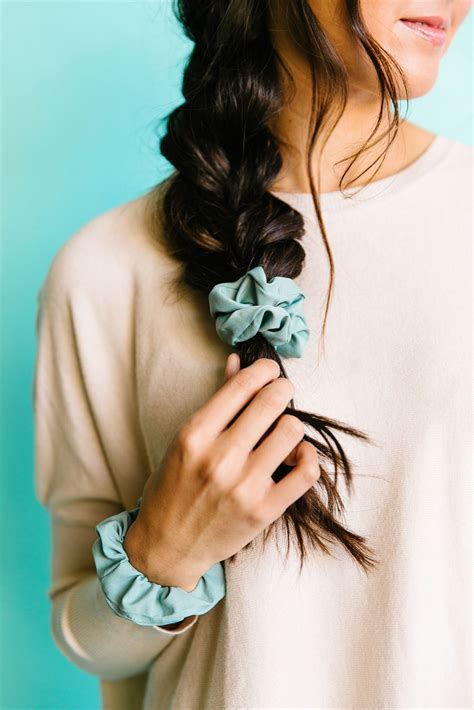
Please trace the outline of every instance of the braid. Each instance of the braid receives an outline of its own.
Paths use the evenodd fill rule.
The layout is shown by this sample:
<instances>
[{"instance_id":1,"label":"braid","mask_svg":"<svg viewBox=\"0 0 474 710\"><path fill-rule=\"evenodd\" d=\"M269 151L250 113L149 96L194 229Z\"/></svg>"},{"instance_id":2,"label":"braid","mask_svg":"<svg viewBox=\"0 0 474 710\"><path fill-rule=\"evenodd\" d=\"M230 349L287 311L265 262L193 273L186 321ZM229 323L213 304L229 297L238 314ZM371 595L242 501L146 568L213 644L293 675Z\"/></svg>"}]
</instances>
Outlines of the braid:
<instances>
[{"instance_id":1,"label":"braid","mask_svg":"<svg viewBox=\"0 0 474 710\"><path fill-rule=\"evenodd\" d=\"M305 221L300 213L268 191L283 165L278 143L268 127L269 120L280 110L284 100L278 77L278 58L270 38L267 0L177 0L178 17L194 46L183 76L184 102L169 114L166 133L160 143L161 153L176 169L168 179L161 206L165 237L171 254L182 262L184 279L189 286L207 294L218 283L237 280L254 266L262 265L269 281L274 276L297 277L302 271L306 255L301 242ZM330 555L329 543L338 542L367 571L377 562L364 538L345 528L338 519L345 510L337 487L339 472L351 492L352 480L351 464L334 432L340 432L368 442L366 434L339 421L297 409L292 399L285 412L297 417L317 433L317 438L305 434L303 438L316 446L320 460L321 475L317 484L285 510L283 517L289 545L292 530L297 541L302 565L307 544ZM275 350L260 333L237 346L243 368L261 357L272 358L279 363L283 377L287 377L284 366ZM292 468L282 463L272 476L278 483ZM334 481L325 467L329 462L334 471ZM272 526L265 531L265 541Z\"/></svg>"}]
</instances>

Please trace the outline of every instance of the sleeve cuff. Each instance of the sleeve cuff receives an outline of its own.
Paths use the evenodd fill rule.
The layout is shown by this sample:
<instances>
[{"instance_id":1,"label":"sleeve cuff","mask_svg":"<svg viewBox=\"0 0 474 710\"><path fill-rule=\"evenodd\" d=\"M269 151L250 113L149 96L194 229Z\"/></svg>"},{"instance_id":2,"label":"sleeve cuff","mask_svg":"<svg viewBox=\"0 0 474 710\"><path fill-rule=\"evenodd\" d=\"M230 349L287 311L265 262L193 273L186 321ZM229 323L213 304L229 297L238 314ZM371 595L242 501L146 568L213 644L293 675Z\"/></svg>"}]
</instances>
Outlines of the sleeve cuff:
<instances>
[{"instance_id":1,"label":"sleeve cuff","mask_svg":"<svg viewBox=\"0 0 474 710\"><path fill-rule=\"evenodd\" d=\"M166 634L174 635L178 635L185 632L197 622L198 615L194 615L183 620L180 624L178 628L174 629L167 629L159 625L155 625L151 628L153 628Z\"/></svg>"}]
</instances>

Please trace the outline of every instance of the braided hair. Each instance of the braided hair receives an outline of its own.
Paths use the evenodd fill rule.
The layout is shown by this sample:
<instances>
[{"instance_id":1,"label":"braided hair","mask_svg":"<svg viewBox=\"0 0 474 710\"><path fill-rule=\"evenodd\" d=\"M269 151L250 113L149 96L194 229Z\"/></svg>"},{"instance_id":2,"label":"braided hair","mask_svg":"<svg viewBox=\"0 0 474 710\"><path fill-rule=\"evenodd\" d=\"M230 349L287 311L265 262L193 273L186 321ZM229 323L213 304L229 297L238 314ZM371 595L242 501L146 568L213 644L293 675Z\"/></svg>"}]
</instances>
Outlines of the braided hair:
<instances>
[{"instance_id":1,"label":"braided hair","mask_svg":"<svg viewBox=\"0 0 474 710\"><path fill-rule=\"evenodd\" d=\"M185 101L168 114L166 132L160 142L160 152L176 169L161 185L155 201L169 252L182 263L184 281L192 288L208 294L216 284L238 279L254 266L263 265L268 280L277 275L295 279L302 271L306 254L301 242L305 225L301 213L268 191L282 167L280 147L269 126L287 100L279 70L286 69L270 38L271 0L176 0L175 14L194 45L183 75L182 90ZM350 493L352 485L352 465L336 436L337 431L370 443L367 434L336 419L295 408L293 398L284 411L302 420L317 436L304 435L318 450L321 474L317 484L287 508L282 517L289 546L292 535L296 539L302 566L308 545L330 555L330 543L340 543L365 572L376 566L377 558L363 537L345 527L340 518L345 508L337 486L340 473ZM347 94L346 75L341 61L305 0L289 0L285 9L289 31L307 56L313 79L312 124L310 147L329 118L341 116ZM381 94L379 121L361 150L353 157L353 163L376 132L387 103L391 100L394 112L391 127L397 128L399 120L395 81L390 70L390 59L366 31L356 0L346 0L350 25L376 68ZM283 377L287 377L283 363L272 345L259 333L237 346L243 368L261 357L277 360ZM334 270L316 189L310 175L312 196L332 271L323 327L324 332ZM276 483L292 468L282 463L272 476ZM315 92L318 77L326 77L323 90ZM265 530L265 542L275 522ZM328 473L327 464L333 466L334 478ZM308 149L308 174L311 154ZM334 117L335 106L340 112Z\"/></svg>"}]
</instances>

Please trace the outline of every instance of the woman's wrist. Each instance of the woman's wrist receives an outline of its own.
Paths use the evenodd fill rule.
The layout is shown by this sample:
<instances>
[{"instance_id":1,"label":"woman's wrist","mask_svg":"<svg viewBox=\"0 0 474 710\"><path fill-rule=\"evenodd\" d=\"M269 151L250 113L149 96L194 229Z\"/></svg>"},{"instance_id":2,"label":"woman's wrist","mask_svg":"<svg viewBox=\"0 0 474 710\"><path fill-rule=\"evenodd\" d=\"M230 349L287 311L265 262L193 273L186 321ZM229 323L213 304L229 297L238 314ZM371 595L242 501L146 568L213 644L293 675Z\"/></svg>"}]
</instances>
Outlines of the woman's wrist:
<instances>
[{"instance_id":1,"label":"woman's wrist","mask_svg":"<svg viewBox=\"0 0 474 710\"><path fill-rule=\"evenodd\" d=\"M196 572L194 574L186 567L184 563L170 556L169 551L160 553L155 545L152 557L148 551L148 546L146 541L150 539L150 535L144 532L137 519L129 526L123 541L123 548L132 566L147 577L150 582L169 587L178 587L187 592L193 591L197 585L202 575Z\"/></svg>"},{"instance_id":2,"label":"woman's wrist","mask_svg":"<svg viewBox=\"0 0 474 710\"><path fill-rule=\"evenodd\" d=\"M116 614L141 625L163 627L188 620L187 626L177 628L176 633L196 623L191 617L206 613L216 605L225 595L225 567L219 562L201 571L192 560L190 565L173 557L174 547L163 540L159 546L160 538L156 531L151 534L143 524L132 527L138 516L138 507L110 516L96 525L97 538L92 545L92 553L102 588L108 604Z\"/></svg>"}]
</instances>

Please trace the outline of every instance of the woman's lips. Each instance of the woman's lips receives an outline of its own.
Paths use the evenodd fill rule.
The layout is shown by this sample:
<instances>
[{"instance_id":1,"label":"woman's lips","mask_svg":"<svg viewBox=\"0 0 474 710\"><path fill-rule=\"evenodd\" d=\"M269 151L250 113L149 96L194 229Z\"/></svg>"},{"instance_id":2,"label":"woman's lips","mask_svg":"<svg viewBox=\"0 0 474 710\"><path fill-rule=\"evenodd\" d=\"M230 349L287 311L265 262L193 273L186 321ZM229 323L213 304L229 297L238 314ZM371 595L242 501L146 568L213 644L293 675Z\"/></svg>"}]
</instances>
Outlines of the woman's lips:
<instances>
[{"instance_id":1,"label":"woman's lips","mask_svg":"<svg viewBox=\"0 0 474 710\"><path fill-rule=\"evenodd\" d=\"M447 23L442 17L434 16L433 17L413 18L404 18L400 19L400 22L409 29L435 46L442 46L446 38L446 31Z\"/></svg>"}]
</instances>

